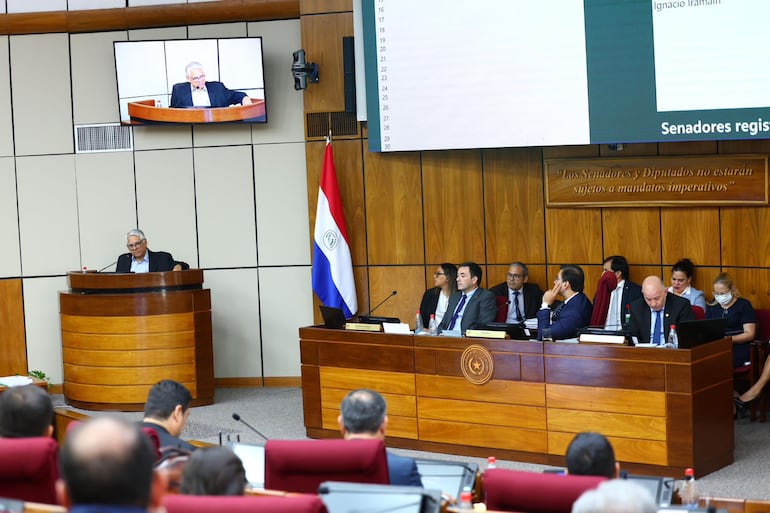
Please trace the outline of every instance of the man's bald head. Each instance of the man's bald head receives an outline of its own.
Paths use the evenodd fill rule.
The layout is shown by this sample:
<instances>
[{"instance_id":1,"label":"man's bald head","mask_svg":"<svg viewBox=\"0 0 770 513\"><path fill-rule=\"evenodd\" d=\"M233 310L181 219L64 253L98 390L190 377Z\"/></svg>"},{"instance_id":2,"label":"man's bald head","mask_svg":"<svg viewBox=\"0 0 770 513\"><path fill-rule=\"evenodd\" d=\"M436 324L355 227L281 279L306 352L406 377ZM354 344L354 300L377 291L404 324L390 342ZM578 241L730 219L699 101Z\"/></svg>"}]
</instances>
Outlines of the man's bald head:
<instances>
[{"instance_id":1,"label":"man's bald head","mask_svg":"<svg viewBox=\"0 0 770 513\"><path fill-rule=\"evenodd\" d=\"M97 417L75 427L69 434L61 451L60 460L61 474L69 504L98 504L129 505L145 508L149 505L153 478L154 451L148 437L142 433L137 425L113 417Z\"/></svg>"},{"instance_id":2,"label":"man's bald head","mask_svg":"<svg viewBox=\"0 0 770 513\"><path fill-rule=\"evenodd\" d=\"M645 301L652 310L657 311L664 309L667 292L666 288L661 278L657 276L649 276L642 282L642 294Z\"/></svg>"}]
</instances>

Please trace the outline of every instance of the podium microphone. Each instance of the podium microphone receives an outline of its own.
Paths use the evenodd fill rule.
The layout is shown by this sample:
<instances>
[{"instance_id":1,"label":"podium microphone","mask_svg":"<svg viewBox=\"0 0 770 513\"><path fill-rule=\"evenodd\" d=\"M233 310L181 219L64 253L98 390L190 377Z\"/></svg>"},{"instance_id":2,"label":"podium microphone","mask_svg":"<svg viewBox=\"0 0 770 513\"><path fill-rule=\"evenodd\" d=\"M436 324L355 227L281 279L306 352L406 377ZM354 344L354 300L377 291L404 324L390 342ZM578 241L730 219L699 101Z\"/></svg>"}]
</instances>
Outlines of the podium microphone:
<instances>
[{"instance_id":1,"label":"podium microphone","mask_svg":"<svg viewBox=\"0 0 770 513\"><path fill-rule=\"evenodd\" d=\"M376 310L380 307L386 302L390 299L397 294L397 290L393 290L390 294L373 308L368 311L365 315L359 317L367 318L368 317Z\"/></svg>"},{"instance_id":2,"label":"podium microphone","mask_svg":"<svg viewBox=\"0 0 770 513\"><path fill-rule=\"evenodd\" d=\"M106 269L118 263L115 261L102 268L95 272L100 273Z\"/></svg>"},{"instance_id":3,"label":"podium microphone","mask_svg":"<svg viewBox=\"0 0 770 513\"><path fill-rule=\"evenodd\" d=\"M242 419L240 415L237 413L233 413L232 416L233 419L244 424L244 425L257 434L262 438L267 441L269 438L252 426Z\"/></svg>"}]
</instances>

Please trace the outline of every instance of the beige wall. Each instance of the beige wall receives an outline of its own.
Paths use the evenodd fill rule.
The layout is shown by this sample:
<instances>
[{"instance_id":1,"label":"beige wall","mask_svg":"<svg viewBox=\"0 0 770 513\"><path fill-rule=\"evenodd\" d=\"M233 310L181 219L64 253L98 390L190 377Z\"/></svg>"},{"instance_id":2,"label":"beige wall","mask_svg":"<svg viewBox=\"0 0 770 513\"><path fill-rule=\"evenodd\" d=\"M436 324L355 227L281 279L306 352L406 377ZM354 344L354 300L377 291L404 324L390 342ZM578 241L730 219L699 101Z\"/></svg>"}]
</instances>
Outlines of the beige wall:
<instances>
[{"instance_id":1,"label":"beige wall","mask_svg":"<svg viewBox=\"0 0 770 513\"><path fill-rule=\"evenodd\" d=\"M205 270L206 284L212 291L216 378L299 376L297 327L313 322L312 305L302 93L294 91L290 71L291 53L301 46L299 19L95 33L0 36L0 68L11 71L0 75L0 235L4 245L0 257L0 279L22 277L29 368L43 370L58 384L62 378L57 291L66 287L65 272L78 268L103 268L125 250L124 232L137 225L146 231L151 248L171 251L175 257ZM73 124L118 122L117 97L112 43L116 40L250 36L263 36L269 124L262 126L134 127L134 151L74 155Z\"/></svg>"}]
</instances>

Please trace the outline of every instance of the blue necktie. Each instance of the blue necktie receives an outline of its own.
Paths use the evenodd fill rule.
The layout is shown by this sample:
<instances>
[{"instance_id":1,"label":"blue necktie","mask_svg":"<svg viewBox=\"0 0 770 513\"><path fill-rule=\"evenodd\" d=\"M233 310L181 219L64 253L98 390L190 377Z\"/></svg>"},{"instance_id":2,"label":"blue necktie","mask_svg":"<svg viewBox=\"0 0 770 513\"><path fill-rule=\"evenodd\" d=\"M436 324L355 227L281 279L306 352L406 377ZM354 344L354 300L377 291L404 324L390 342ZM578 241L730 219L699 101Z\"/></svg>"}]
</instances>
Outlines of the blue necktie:
<instances>
[{"instance_id":1,"label":"blue necktie","mask_svg":"<svg viewBox=\"0 0 770 513\"><path fill-rule=\"evenodd\" d=\"M653 332L653 338L652 343L656 345L660 345L662 337L662 320L661 316L662 312L660 310L656 312L656 317Z\"/></svg>"},{"instance_id":2,"label":"blue necktie","mask_svg":"<svg viewBox=\"0 0 770 513\"><path fill-rule=\"evenodd\" d=\"M523 317L519 308L519 302L518 298L519 296L519 292L520 291L516 290L513 292L514 298L514 306L516 313L516 318L519 323L523 322Z\"/></svg>"},{"instance_id":3,"label":"blue necktie","mask_svg":"<svg viewBox=\"0 0 770 513\"><path fill-rule=\"evenodd\" d=\"M466 301L467 295L463 294L454 313L448 326L448 330L453 330L460 312L462 311Z\"/></svg>"}]
</instances>

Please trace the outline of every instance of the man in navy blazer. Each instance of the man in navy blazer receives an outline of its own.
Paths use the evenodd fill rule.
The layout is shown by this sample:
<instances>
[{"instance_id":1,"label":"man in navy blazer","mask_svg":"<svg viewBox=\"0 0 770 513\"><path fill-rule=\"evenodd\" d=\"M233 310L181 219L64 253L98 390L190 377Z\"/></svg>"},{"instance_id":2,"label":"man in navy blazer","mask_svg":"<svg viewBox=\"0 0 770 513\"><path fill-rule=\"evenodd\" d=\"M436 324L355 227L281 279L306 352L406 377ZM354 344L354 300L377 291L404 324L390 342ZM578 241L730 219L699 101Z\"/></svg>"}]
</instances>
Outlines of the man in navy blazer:
<instances>
[{"instance_id":1,"label":"man in navy blazer","mask_svg":"<svg viewBox=\"0 0 770 513\"><path fill-rule=\"evenodd\" d=\"M133 229L128 232L126 236L127 246L129 253L122 254L118 258L116 268L116 272L123 273L133 272L137 273L175 271L189 268L188 264L184 262L174 260L172 254L162 251L154 252L149 250L147 246L147 240L143 232L137 229Z\"/></svg>"},{"instance_id":2,"label":"man in navy blazer","mask_svg":"<svg viewBox=\"0 0 770 513\"><path fill-rule=\"evenodd\" d=\"M232 105L248 105L252 103L250 98L244 93L239 91L229 90L223 83L215 81L208 82L202 65L197 62L191 62L185 68L187 82L178 83L173 85L170 107L174 108L199 107L226 107Z\"/></svg>"},{"instance_id":3,"label":"man in navy blazer","mask_svg":"<svg viewBox=\"0 0 770 513\"><path fill-rule=\"evenodd\" d=\"M378 393L368 389L360 389L349 392L341 404L341 413L338 417L338 423L345 439L377 439L384 440L388 422L385 399ZM387 456L390 484L395 485L423 487L422 481L414 459L397 455L387 452Z\"/></svg>"},{"instance_id":4,"label":"man in navy blazer","mask_svg":"<svg viewBox=\"0 0 770 513\"><path fill-rule=\"evenodd\" d=\"M629 333L637 338L639 343L654 343L659 346L666 340L671 324L676 325L683 321L695 320L695 316L692 310L692 305L687 299L668 292L661 278L657 276L649 276L642 282L642 293L643 297L631 303L631 317L628 328ZM653 312L661 314L661 339L655 341L651 340L654 329Z\"/></svg>"},{"instance_id":5,"label":"man in navy blazer","mask_svg":"<svg viewBox=\"0 0 770 513\"><path fill-rule=\"evenodd\" d=\"M584 274L581 268L576 266L562 266L554 282L554 287L543 294L541 309L537 312L538 326L538 340L543 340L544 336L553 340L572 338L577 337L577 329L589 326L592 312L592 304L583 292L584 284ZM552 311L551 307L559 294L564 297L564 302Z\"/></svg>"},{"instance_id":6,"label":"man in navy blazer","mask_svg":"<svg viewBox=\"0 0 770 513\"><path fill-rule=\"evenodd\" d=\"M497 313L497 306L494 294L488 290L479 287L482 276L481 266L473 262L465 262L458 266L456 283L458 291L450 297L446 313L439 327L440 332L449 330L454 331L458 330L465 334L466 329L471 329L477 324L489 323L494 321Z\"/></svg>"}]
</instances>

